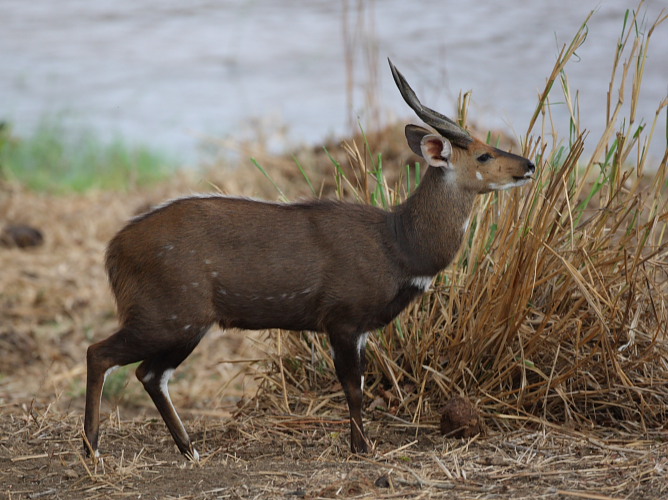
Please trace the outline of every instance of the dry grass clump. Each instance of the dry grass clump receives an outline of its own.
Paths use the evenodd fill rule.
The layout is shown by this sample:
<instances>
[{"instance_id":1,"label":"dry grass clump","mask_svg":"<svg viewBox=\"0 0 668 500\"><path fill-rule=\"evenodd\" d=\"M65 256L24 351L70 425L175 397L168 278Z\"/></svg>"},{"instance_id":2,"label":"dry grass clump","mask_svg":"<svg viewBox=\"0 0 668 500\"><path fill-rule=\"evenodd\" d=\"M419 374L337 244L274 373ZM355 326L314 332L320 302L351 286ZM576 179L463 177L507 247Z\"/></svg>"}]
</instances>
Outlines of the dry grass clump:
<instances>
[{"instance_id":1,"label":"dry grass clump","mask_svg":"<svg viewBox=\"0 0 668 500\"><path fill-rule=\"evenodd\" d=\"M523 143L524 155L538 160L539 174L531 188L481 197L466 240L456 263L443 273L431 292L372 339L367 350L371 358L367 388L374 408L381 407L418 423L430 420L451 395L468 394L491 417L490 423L502 428L516 428L515 422L559 423L584 428L610 424L645 433L664 425L668 414L668 263L666 184L668 153L657 163L651 163L647 153L657 121L668 105L668 97L658 107L654 123L637 122L635 114L651 34L666 16L644 31L635 14L628 14L615 56L608 97L608 125L590 157L584 153L587 132L580 132L577 109L564 67L586 37L586 21L569 46L564 48L545 87ZM280 335L276 372L266 391L282 390L282 397L271 396L279 407L304 411L299 402L302 395L334 379L332 363L322 337L307 333ZM361 146L347 148L357 173L346 180L358 199L395 203L406 194L404 182L391 190L379 174L382 163ZM571 137L565 145L557 141L550 114L552 86L559 81L571 113ZM631 102L629 114L622 119L624 99ZM542 120L542 133L536 138L533 131ZM547 142L548 134L555 138L553 145Z\"/></svg>"}]
</instances>

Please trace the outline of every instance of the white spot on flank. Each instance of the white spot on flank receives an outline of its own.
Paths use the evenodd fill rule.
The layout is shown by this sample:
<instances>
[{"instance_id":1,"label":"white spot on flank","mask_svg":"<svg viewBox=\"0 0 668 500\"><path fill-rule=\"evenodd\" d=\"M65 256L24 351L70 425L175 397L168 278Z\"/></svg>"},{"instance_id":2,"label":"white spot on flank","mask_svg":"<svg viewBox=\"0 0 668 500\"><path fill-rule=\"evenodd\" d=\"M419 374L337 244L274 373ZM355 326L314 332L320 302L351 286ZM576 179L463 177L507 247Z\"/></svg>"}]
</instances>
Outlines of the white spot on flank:
<instances>
[{"instance_id":1,"label":"white spot on flank","mask_svg":"<svg viewBox=\"0 0 668 500\"><path fill-rule=\"evenodd\" d=\"M218 272L214 271L210 273L213 278L214 276L214 278L218 276Z\"/></svg>"},{"instance_id":2,"label":"white spot on flank","mask_svg":"<svg viewBox=\"0 0 668 500\"><path fill-rule=\"evenodd\" d=\"M163 247L163 248L168 251L170 251L174 249L174 245L172 244L168 244Z\"/></svg>"},{"instance_id":3,"label":"white spot on flank","mask_svg":"<svg viewBox=\"0 0 668 500\"><path fill-rule=\"evenodd\" d=\"M205 259L204 262L207 265L209 265L213 262L209 259Z\"/></svg>"},{"instance_id":4,"label":"white spot on flank","mask_svg":"<svg viewBox=\"0 0 668 500\"><path fill-rule=\"evenodd\" d=\"M480 181L484 180L483 179L483 178L482 174L478 171L476 173L476 178Z\"/></svg>"},{"instance_id":5,"label":"white spot on flank","mask_svg":"<svg viewBox=\"0 0 668 500\"><path fill-rule=\"evenodd\" d=\"M183 329L185 331L189 330L191 327L191 325L189 324L187 325L185 325Z\"/></svg>"},{"instance_id":6,"label":"white spot on flank","mask_svg":"<svg viewBox=\"0 0 668 500\"><path fill-rule=\"evenodd\" d=\"M174 314L170 316L170 320L174 321L175 320L179 317L175 314Z\"/></svg>"},{"instance_id":7,"label":"white spot on flank","mask_svg":"<svg viewBox=\"0 0 668 500\"><path fill-rule=\"evenodd\" d=\"M199 286L199 283L197 282L193 282L191 283L192 287L194 287L195 288Z\"/></svg>"},{"instance_id":8,"label":"white spot on flank","mask_svg":"<svg viewBox=\"0 0 668 500\"><path fill-rule=\"evenodd\" d=\"M155 375L153 371L148 371L150 372L146 373L142 380L143 383L147 383L153 379Z\"/></svg>"},{"instance_id":9,"label":"white spot on flank","mask_svg":"<svg viewBox=\"0 0 668 500\"><path fill-rule=\"evenodd\" d=\"M425 292L429 289L432 283L434 276L418 276L411 279L410 282L411 285Z\"/></svg>"}]
</instances>

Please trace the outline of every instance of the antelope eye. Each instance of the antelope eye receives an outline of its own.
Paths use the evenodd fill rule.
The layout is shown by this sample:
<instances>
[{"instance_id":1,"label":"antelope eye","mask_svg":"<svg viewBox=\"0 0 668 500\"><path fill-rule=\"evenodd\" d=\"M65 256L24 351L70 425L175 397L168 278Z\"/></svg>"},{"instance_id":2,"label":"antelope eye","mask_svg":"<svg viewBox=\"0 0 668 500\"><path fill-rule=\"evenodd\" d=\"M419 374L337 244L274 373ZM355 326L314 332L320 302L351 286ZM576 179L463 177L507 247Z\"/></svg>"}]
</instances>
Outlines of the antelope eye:
<instances>
[{"instance_id":1,"label":"antelope eye","mask_svg":"<svg viewBox=\"0 0 668 500\"><path fill-rule=\"evenodd\" d=\"M492 159L492 157L489 153L485 153L483 154L477 158L477 162L478 161L482 163L486 162L491 159Z\"/></svg>"}]
</instances>

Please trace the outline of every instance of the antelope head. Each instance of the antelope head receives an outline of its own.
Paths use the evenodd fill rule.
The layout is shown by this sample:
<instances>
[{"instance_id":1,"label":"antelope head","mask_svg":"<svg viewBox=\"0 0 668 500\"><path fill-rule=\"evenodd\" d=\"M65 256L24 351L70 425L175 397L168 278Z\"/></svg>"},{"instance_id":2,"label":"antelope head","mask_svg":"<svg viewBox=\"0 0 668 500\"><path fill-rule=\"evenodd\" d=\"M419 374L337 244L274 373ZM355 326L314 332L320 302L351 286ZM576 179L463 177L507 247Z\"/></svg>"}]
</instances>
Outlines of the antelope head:
<instances>
[{"instance_id":1,"label":"antelope head","mask_svg":"<svg viewBox=\"0 0 668 500\"><path fill-rule=\"evenodd\" d=\"M524 185L532 179L535 172L535 164L523 157L493 147L473 137L463 128L449 118L421 104L415 93L395 66L388 60L396 84L406 102L422 120L438 132L438 136L428 129L414 125L407 125L406 136L410 147L417 154L423 157L424 138L431 136L451 144L451 157L449 161L451 173L456 184L463 189L478 193L503 190Z\"/></svg>"}]
</instances>

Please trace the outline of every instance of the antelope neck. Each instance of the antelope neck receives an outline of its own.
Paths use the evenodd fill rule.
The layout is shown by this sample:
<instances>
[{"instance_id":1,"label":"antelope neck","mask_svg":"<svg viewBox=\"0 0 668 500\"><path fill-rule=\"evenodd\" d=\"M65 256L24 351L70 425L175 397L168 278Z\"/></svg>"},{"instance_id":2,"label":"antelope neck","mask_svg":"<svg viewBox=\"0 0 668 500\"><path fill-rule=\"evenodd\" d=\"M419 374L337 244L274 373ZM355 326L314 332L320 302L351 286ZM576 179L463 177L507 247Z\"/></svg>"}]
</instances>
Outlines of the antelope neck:
<instances>
[{"instance_id":1,"label":"antelope neck","mask_svg":"<svg viewBox=\"0 0 668 500\"><path fill-rule=\"evenodd\" d=\"M430 166L415 193L395 209L391 216L400 252L411 274L415 276L434 276L452 261L461 244L472 209L476 193L461 188L457 185L454 172Z\"/></svg>"}]
</instances>

